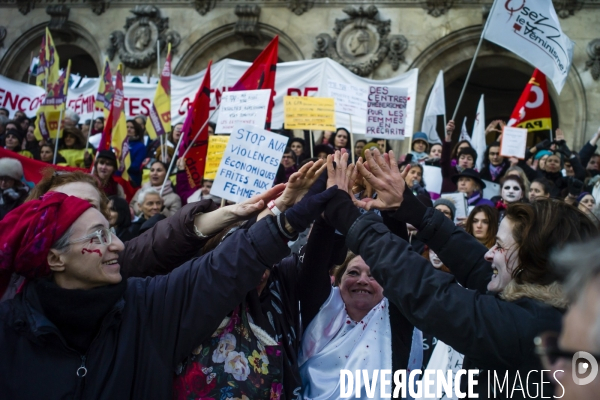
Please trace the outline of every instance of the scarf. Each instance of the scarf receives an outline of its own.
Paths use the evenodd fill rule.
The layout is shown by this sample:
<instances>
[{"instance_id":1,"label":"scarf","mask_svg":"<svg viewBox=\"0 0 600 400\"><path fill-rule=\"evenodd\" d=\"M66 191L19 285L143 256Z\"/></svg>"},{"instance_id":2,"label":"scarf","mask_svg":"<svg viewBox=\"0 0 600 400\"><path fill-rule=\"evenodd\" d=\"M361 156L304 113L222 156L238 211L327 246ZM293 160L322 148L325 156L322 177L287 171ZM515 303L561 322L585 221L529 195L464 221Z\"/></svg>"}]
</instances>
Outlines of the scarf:
<instances>
[{"instance_id":1,"label":"scarf","mask_svg":"<svg viewBox=\"0 0 600 400\"><path fill-rule=\"evenodd\" d=\"M503 164L501 164L498 166L493 166L490 162L489 168L490 174L492 178L493 181L496 181L498 177L502 174L503 170Z\"/></svg>"},{"instance_id":2,"label":"scarf","mask_svg":"<svg viewBox=\"0 0 600 400\"><path fill-rule=\"evenodd\" d=\"M417 152L413 150L413 151L410 152L413 157L412 160L414 162L419 162L420 160L428 158L428 153L424 152Z\"/></svg>"},{"instance_id":3,"label":"scarf","mask_svg":"<svg viewBox=\"0 0 600 400\"><path fill-rule=\"evenodd\" d=\"M117 183L113 178L111 175L110 177L107 181L102 187L102 189L107 197L115 195L118 195L118 188Z\"/></svg>"},{"instance_id":4,"label":"scarf","mask_svg":"<svg viewBox=\"0 0 600 400\"><path fill-rule=\"evenodd\" d=\"M340 370L345 369L349 370L366 369L371 376L373 370L387 369L392 370L392 338L389 311L389 303L386 297L378 304L357 324L348 315L339 288L335 287L317 315L307 328L304 334L298 362L303 383L302 397L316 400L337 399L340 394ZM409 370L420 368L422 363L422 336L419 331L413 338L408 366ZM377 385L371 398L379 399L381 386ZM363 386L361 393L367 399L366 391Z\"/></svg>"},{"instance_id":5,"label":"scarf","mask_svg":"<svg viewBox=\"0 0 600 400\"><path fill-rule=\"evenodd\" d=\"M473 205L477 205L476 204L482 197L481 193L479 191L475 191L467 200L467 202L469 206Z\"/></svg>"},{"instance_id":6,"label":"scarf","mask_svg":"<svg viewBox=\"0 0 600 400\"><path fill-rule=\"evenodd\" d=\"M165 177L166 181L162 195L163 197L168 194L173 193L173 190L172 183L168 177ZM158 191L160 193L162 186L162 184L157 186L152 186L150 182L149 182L145 184L144 183L143 188L151 187Z\"/></svg>"},{"instance_id":7,"label":"scarf","mask_svg":"<svg viewBox=\"0 0 600 400\"><path fill-rule=\"evenodd\" d=\"M127 287L127 282L124 278L119 284L104 286L88 290L74 289L64 289L60 287L50 278L41 278L34 283L34 287L45 315L58 329L68 344L80 353L85 354L97 334L106 315L123 295Z\"/></svg>"}]
</instances>

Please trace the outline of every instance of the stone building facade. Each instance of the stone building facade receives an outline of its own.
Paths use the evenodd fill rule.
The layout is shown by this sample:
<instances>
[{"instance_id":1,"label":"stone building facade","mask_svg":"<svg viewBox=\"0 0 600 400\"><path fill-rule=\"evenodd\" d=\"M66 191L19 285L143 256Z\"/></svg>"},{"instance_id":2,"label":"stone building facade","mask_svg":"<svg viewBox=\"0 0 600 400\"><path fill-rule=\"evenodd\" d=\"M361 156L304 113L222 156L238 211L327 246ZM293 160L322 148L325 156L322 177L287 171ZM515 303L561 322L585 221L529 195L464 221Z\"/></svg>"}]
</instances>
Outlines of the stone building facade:
<instances>
[{"instance_id":1,"label":"stone building facade","mask_svg":"<svg viewBox=\"0 0 600 400\"><path fill-rule=\"evenodd\" d=\"M146 3L132 0L0 0L0 74L19 80L28 81L27 71L32 54L37 55L45 26L50 27L62 61L72 58L75 73L97 77L103 59L108 55L114 67L122 61L126 74L157 74L156 52L159 41L163 60L167 41L174 46L173 72L178 75L189 75L204 69L209 61L230 58L251 61L276 34L280 37L279 60L290 61L329 56L357 74L375 79L383 79L416 67L420 70L415 129L419 127L427 98L440 68L445 74L447 114L450 118L491 5L492 0L383 0L379 1L303 0L165 0ZM560 97L550 85L554 127L560 126L566 134L569 144L577 149L596 132L600 124L600 0L553 0L563 31L575 42L573 66ZM484 41L463 102L458 112L457 125L465 115L472 121L480 94L486 94L486 120L507 119L516 101L534 69L530 64L500 47ZM518 7L527 0L507 0Z\"/></svg>"}]
</instances>

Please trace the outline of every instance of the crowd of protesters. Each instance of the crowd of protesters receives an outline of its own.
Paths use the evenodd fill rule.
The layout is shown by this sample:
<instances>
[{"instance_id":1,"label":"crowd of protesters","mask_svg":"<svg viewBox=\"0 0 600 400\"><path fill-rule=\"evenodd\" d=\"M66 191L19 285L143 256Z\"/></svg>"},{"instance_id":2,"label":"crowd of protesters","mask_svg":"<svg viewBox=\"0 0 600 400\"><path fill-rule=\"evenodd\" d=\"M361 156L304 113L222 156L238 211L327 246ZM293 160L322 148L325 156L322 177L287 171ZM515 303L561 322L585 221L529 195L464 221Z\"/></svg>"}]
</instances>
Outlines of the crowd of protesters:
<instances>
[{"instance_id":1,"label":"crowd of protesters","mask_svg":"<svg viewBox=\"0 0 600 400\"><path fill-rule=\"evenodd\" d=\"M112 151L95 152L105 119L83 121L73 112L65 113L64 132L58 143L34 140L32 122L25 115L0 109L0 143L4 149L49 164L38 183L28 182L19 158L0 157L0 397L11 399L51 398L136 399L339 399L341 370L424 370L432 367L439 351L454 355L465 369L479 370L475 394L484 399L494 387L494 398L536 398L535 393L567 399L600 398L600 377L585 386L573 382L571 357L583 350L600 362L600 254L598 249L600 184L600 155L596 154L600 130L578 153L569 149L559 128L552 139L531 146L522 160L500 155L502 121L492 121L486 129L488 143L481 169L476 169L478 154L468 140L453 142L455 123L449 120L443 140L431 144L425 132L414 133L408 154L396 157L386 140L352 141L349 130L341 127L311 144L312 135L301 138L282 130L290 138L272 188L244 202L232 205L209 194L213 182L205 179L198 190L191 189L177 147L183 125L176 124L164 142L148 140L145 115L126 121L131 160L128 182L121 180L118 159ZM429 189L424 177L426 166L440 167L442 197ZM459 217L459 204L443 193L461 193L468 213ZM506 378L512 390L500 390L489 376ZM486 183L499 185L499 193L486 199ZM70 172L52 169L56 147L56 165L80 168ZM458 390L468 392L464 378Z\"/></svg>"}]
</instances>

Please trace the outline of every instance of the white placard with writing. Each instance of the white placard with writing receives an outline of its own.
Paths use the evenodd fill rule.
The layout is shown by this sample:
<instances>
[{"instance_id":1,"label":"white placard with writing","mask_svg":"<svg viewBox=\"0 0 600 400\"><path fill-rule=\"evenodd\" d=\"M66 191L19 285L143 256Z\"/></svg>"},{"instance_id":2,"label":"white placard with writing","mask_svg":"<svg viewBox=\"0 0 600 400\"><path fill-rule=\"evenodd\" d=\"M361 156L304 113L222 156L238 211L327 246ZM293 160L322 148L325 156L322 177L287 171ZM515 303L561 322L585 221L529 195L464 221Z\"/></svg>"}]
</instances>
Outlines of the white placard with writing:
<instances>
[{"instance_id":1,"label":"white placard with writing","mask_svg":"<svg viewBox=\"0 0 600 400\"><path fill-rule=\"evenodd\" d=\"M283 153L288 142L288 138L254 126L238 124L233 129L211 189L210 194L236 202L241 202L253 196L264 192L272 187Z\"/></svg>"},{"instance_id":2,"label":"white placard with writing","mask_svg":"<svg viewBox=\"0 0 600 400\"><path fill-rule=\"evenodd\" d=\"M500 151L500 155L504 157L515 157L519 159L524 159L526 150L527 134L528 130L524 128L509 127L505 126L503 130Z\"/></svg>"},{"instance_id":3,"label":"white placard with writing","mask_svg":"<svg viewBox=\"0 0 600 400\"><path fill-rule=\"evenodd\" d=\"M498 196L501 194L501 189L500 184L492 182L487 180L483 180L486 186L483 190L483 197L486 199L491 200L493 197Z\"/></svg>"},{"instance_id":4,"label":"white placard with writing","mask_svg":"<svg viewBox=\"0 0 600 400\"><path fill-rule=\"evenodd\" d=\"M336 112L352 115L365 115L367 111L367 103L368 91L366 86L358 86L347 83L336 82L332 80L328 80L328 87L329 97L333 97L335 100L335 108Z\"/></svg>"},{"instance_id":5,"label":"white placard with writing","mask_svg":"<svg viewBox=\"0 0 600 400\"><path fill-rule=\"evenodd\" d=\"M262 90L239 91L225 92L222 94L218 119L215 133L232 133L234 126L242 124L247 125L264 127L271 93L270 89Z\"/></svg>"},{"instance_id":6,"label":"white placard with writing","mask_svg":"<svg viewBox=\"0 0 600 400\"><path fill-rule=\"evenodd\" d=\"M431 193L440 194L442 189L443 179L441 168L435 166L423 165L423 181L425 182L427 191Z\"/></svg>"},{"instance_id":7,"label":"white placard with writing","mask_svg":"<svg viewBox=\"0 0 600 400\"><path fill-rule=\"evenodd\" d=\"M407 88L387 86L369 86L367 106L367 113L366 136L394 140L404 140L407 111L408 92Z\"/></svg>"},{"instance_id":8,"label":"white placard with writing","mask_svg":"<svg viewBox=\"0 0 600 400\"><path fill-rule=\"evenodd\" d=\"M455 206L456 210L455 217L455 224L459 218L464 218L468 217L468 213L466 196L463 192L458 192L456 193L450 193L442 194L440 197L452 201Z\"/></svg>"}]
</instances>

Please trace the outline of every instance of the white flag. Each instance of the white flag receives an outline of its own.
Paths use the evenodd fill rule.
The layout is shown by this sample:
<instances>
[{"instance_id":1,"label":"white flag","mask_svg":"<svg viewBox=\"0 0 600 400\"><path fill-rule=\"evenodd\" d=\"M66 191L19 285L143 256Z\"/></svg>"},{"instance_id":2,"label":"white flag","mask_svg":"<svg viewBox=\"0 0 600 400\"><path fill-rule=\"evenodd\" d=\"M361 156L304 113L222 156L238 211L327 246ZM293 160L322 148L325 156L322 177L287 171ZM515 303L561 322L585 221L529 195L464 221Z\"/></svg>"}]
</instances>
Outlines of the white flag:
<instances>
[{"instance_id":1,"label":"white flag","mask_svg":"<svg viewBox=\"0 0 600 400\"><path fill-rule=\"evenodd\" d=\"M465 115L463 122L459 139L459 143L460 142L464 140L468 141L470 144L472 141L470 136L468 133L466 126L467 117Z\"/></svg>"},{"instance_id":2,"label":"white flag","mask_svg":"<svg viewBox=\"0 0 600 400\"><path fill-rule=\"evenodd\" d=\"M423 119L421 130L427 134L429 143L441 143L441 140L436 130L437 120L437 115L445 115L445 105L444 84L443 71L440 70L429 97L426 107Z\"/></svg>"},{"instance_id":3,"label":"white flag","mask_svg":"<svg viewBox=\"0 0 600 400\"><path fill-rule=\"evenodd\" d=\"M484 95L481 96L478 106L474 124L472 133L471 144L475 150L477 154L477 160L475 168L479 171L481 171L485 152L486 150L485 123Z\"/></svg>"},{"instance_id":4,"label":"white flag","mask_svg":"<svg viewBox=\"0 0 600 400\"><path fill-rule=\"evenodd\" d=\"M523 1L521 6L516 8L511 7L514 2L506 2L502 0L495 0L489 15L483 34L484 38L501 46L520 56L540 70L552 81L558 93L560 93L565 83L573 58L573 49L574 43L562 32L559 21L552 2L548 0L531 0Z\"/></svg>"}]
</instances>

